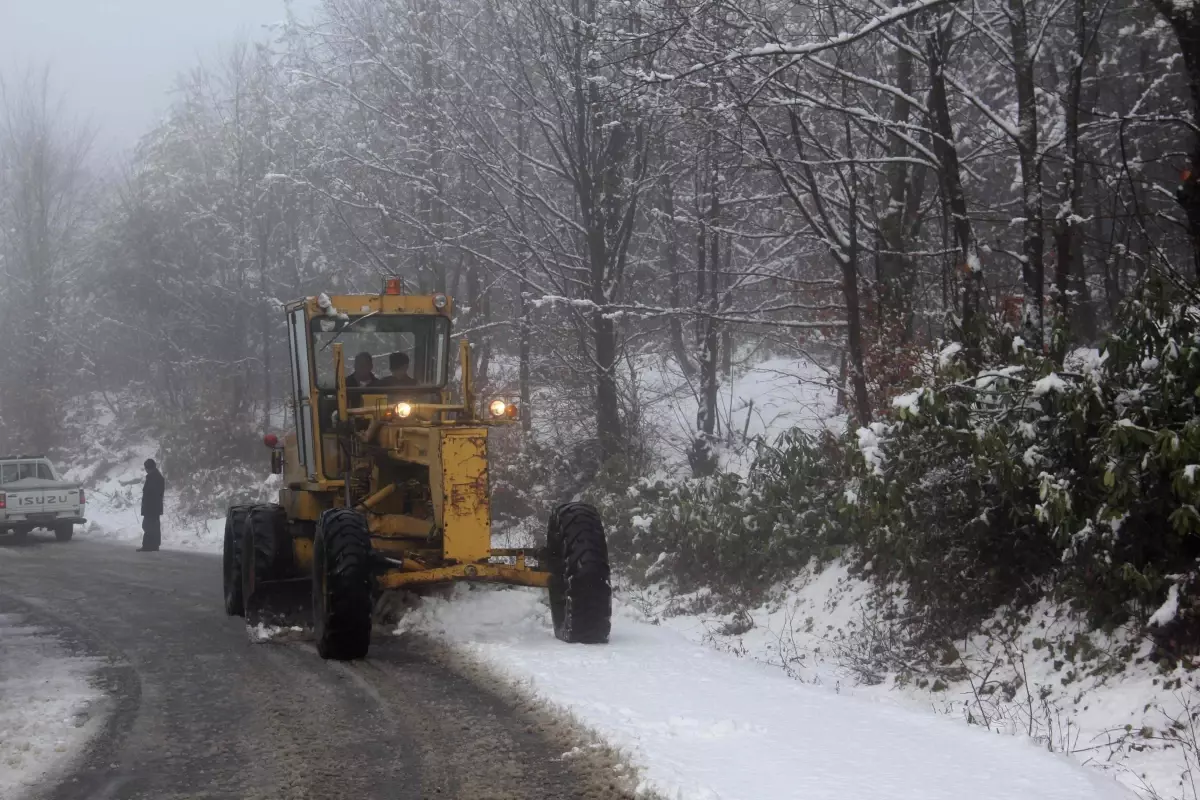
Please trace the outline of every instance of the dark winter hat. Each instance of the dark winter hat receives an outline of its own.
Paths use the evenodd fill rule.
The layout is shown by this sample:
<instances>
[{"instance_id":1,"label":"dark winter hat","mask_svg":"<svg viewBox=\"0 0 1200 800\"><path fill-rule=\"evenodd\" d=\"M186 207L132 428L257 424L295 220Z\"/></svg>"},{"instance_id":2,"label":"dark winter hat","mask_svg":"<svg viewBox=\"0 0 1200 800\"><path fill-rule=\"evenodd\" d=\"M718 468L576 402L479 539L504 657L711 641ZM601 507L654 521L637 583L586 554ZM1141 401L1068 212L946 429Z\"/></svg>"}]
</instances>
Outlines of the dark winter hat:
<instances>
[{"instance_id":1,"label":"dark winter hat","mask_svg":"<svg viewBox=\"0 0 1200 800\"><path fill-rule=\"evenodd\" d=\"M144 462L144 466L147 470L152 469L156 469L157 465L156 466L156 462L153 458L149 458Z\"/></svg>"}]
</instances>

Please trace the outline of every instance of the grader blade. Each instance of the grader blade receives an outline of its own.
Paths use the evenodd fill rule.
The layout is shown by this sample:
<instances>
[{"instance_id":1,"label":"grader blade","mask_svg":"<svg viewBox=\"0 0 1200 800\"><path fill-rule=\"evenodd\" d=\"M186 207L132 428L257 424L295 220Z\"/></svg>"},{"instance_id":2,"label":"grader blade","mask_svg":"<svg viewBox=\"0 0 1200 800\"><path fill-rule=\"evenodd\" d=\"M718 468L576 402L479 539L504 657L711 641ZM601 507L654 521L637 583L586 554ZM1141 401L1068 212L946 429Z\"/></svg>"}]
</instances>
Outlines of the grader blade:
<instances>
[{"instance_id":1,"label":"grader blade","mask_svg":"<svg viewBox=\"0 0 1200 800\"><path fill-rule=\"evenodd\" d=\"M312 580L306 577L296 579L265 581L256 586L252 596L245 598L245 623L252 628L257 626L290 628L295 627L310 628L312 624Z\"/></svg>"}]
</instances>

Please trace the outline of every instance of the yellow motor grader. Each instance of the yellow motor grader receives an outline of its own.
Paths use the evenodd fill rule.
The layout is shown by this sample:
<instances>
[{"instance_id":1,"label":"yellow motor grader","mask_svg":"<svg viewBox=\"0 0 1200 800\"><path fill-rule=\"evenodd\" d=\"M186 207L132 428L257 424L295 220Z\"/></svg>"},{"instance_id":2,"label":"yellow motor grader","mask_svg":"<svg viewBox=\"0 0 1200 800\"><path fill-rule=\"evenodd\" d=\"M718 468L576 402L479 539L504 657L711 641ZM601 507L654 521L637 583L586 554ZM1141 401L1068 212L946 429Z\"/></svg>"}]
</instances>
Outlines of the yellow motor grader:
<instances>
[{"instance_id":1,"label":"yellow motor grader","mask_svg":"<svg viewBox=\"0 0 1200 800\"><path fill-rule=\"evenodd\" d=\"M607 544L601 518L592 506L572 502L552 508L544 548L492 548L488 471L488 430L518 420L520 409L502 396L479 403L472 390L469 344L459 342L459 397L453 402L450 390L452 299L444 294L408 296L397 278L388 278L380 295L312 296L285 306L291 366L290 401L295 428L281 441L268 434L273 473L284 476L278 503L229 507L223 547L224 602L227 614L245 616L248 623L273 622L310 614L320 656L341 660L363 658L369 650L374 605L383 592L461 580L547 587L556 637L568 642L603 643L610 632L611 594Z\"/></svg>"}]
</instances>

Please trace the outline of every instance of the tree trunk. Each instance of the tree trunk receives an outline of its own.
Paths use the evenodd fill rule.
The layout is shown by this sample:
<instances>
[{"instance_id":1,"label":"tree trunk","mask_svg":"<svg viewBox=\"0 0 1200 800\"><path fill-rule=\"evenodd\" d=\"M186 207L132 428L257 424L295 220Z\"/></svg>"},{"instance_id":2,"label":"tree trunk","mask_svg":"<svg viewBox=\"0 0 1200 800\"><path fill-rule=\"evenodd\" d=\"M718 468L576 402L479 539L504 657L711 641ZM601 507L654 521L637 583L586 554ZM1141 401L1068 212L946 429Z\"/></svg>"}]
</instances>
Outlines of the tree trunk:
<instances>
[{"instance_id":1,"label":"tree trunk","mask_svg":"<svg viewBox=\"0 0 1200 800\"><path fill-rule=\"evenodd\" d=\"M1116 235L1116 226L1115 222L1119 199L1114 195L1108 216L1113 220L1108 229L1108 244L1103 249L1103 284L1105 305L1110 322L1116 319L1122 296L1119 284L1119 261L1120 256L1111 244ZM1094 217L1093 225L1097 242L1105 242L1104 220L1098 212ZM1090 183L1094 196L1100 196L1101 183L1094 177Z\"/></svg>"},{"instance_id":2,"label":"tree trunk","mask_svg":"<svg viewBox=\"0 0 1200 800\"><path fill-rule=\"evenodd\" d=\"M881 250L878 260L880 333L886 323L889 330L899 334L901 343L910 342L913 334L913 310L909 274L913 268L908 254L905 220L910 180L912 170L908 164L900 160L908 154L908 145L898 135L888 139L888 162L886 169L888 188L888 205L878 221ZM906 95L911 95L913 88L913 67L911 51L906 47L897 47L895 55L895 87ZM891 118L899 129L907 126L911 113L910 103L903 97L896 96L893 101Z\"/></svg>"},{"instance_id":3,"label":"tree trunk","mask_svg":"<svg viewBox=\"0 0 1200 800\"><path fill-rule=\"evenodd\" d=\"M521 428L524 433L530 432L532 427L531 382L531 333L529 316L530 310L527 297L530 286L525 282L526 268L523 264L520 274L519 323L519 383Z\"/></svg>"},{"instance_id":4,"label":"tree trunk","mask_svg":"<svg viewBox=\"0 0 1200 800\"><path fill-rule=\"evenodd\" d=\"M1081 236L1083 164L1080 155L1079 124L1083 99L1082 90L1085 65L1090 57L1087 24L1087 0L1076 0L1074 22L1074 58L1069 72L1065 104L1064 154L1066 159L1061 193L1063 200L1055 220L1055 304L1064 332L1076 332L1085 339L1090 339L1093 333L1090 303L1084 271ZM1065 342L1061 342L1055 355L1060 358L1065 356ZM1076 307L1072 313L1071 294L1076 296Z\"/></svg>"},{"instance_id":5,"label":"tree trunk","mask_svg":"<svg viewBox=\"0 0 1200 800\"><path fill-rule=\"evenodd\" d=\"M518 313L519 383L521 428L524 433L529 433L532 428L531 383L531 310L528 298L532 287L528 283L528 259L533 253L524 253L518 268ZM527 201L524 191L527 184L527 160L526 155L527 139L526 116L524 112L524 97L519 95L517 110L517 187L518 224L521 236L527 235Z\"/></svg>"},{"instance_id":6,"label":"tree trunk","mask_svg":"<svg viewBox=\"0 0 1200 800\"><path fill-rule=\"evenodd\" d=\"M617 338L614 322L604 314L602 308L593 313L594 337L596 356L596 390L597 429L602 454L606 462L623 454L622 428L619 411L619 396L615 371L617 351Z\"/></svg>"},{"instance_id":7,"label":"tree trunk","mask_svg":"<svg viewBox=\"0 0 1200 800\"><path fill-rule=\"evenodd\" d=\"M1151 0L1159 13L1170 23L1176 34L1183 59L1191 101L1192 144L1189 168L1184 172L1176 197L1187 218L1188 233L1192 242L1193 278L1200 280L1200 16L1194 4L1180 0Z\"/></svg>"},{"instance_id":8,"label":"tree trunk","mask_svg":"<svg viewBox=\"0 0 1200 800\"><path fill-rule=\"evenodd\" d=\"M699 252L697 276L697 306L707 311L700 324L700 393L696 424L696 432L690 460L693 474L698 477L712 475L718 466L713 447L717 413L717 397L719 389L719 324L716 318L719 306L720 240L715 228L720 208L719 172L714 157L710 157L710 203L706 220L702 214L699 229ZM710 154L713 144L710 140Z\"/></svg>"},{"instance_id":9,"label":"tree trunk","mask_svg":"<svg viewBox=\"0 0 1200 800\"><path fill-rule=\"evenodd\" d=\"M943 29L939 29L927 38L927 49L931 86L929 96L930 111L934 130L934 148L940 161L943 201L947 205L960 258L959 262L963 277L961 306L962 322L962 335L966 360L973 366L980 365L982 358L983 317L981 312L984 294L983 273L976 242L968 211L949 108L944 70L952 29L948 26Z\"/></svg>"},{"instance_id":10,"label":"tree trunk","mask_svg":"<svg viewBox=\"0 0 1200 800\"><path fill-rule=\"evenodd\" d=\"M260 268L260 306L261 324L260 331L263 360L263 415L262 428L264 432L271 430L272 386L272 343L271 339L273 310L269 301L270 296L266 265L266 252L265 237L262 237L263 242L262 246Z\"/></svg>"},{"instance_id":11,"label":"tree trunk","mask_svg":"<svg viewBox=\"0 0 1200 800\"><path fill-rule=\"evenodd\" d=\"M679 245L677 235L677 226L675 218L674 187L669 171L664 170L660 182L661 199L664 222L662 256L661 260L669 282L669 301L673 309L679 309L682 304L682 294L678 256ZM695 376L696 368L687 350L684 338L683 322L679 314L672 314L668 321L672 351L684 376L689 380Z\"/></svg>"},{"instance_id":12,"label":"tree trunk","mask_svg":"<svg viewBox=\"0 0 1200 800\"><path fill-rule=\"evenodd\" d=\"M1040 352L1044 341L1044 234L1041 165L1038 150L1039 142L1038 117L1034 63L1030 50L1029 22L1027 14L1026 0L1008 0L1010 28L1018 109L1017 145L1022 183L1023 242L1021 267L1024 290L1023 335L1030 347Z\"/></svg>"},{"instance_id":13,"label":"tree trunk","mask_svg":"<svg viewBox=\"0 0 1200 800\"><path fill-rule=\"evenodd\" d=\"M843 257L839 259L842 275L843 292L847 309L847 345L849 357L848 369L854 403L852 411L853 422L861 427L871 423L872 415L870 401L867 389L864 365L864 349L857 268L853 258Z\"/></svg>"}]
</instances>

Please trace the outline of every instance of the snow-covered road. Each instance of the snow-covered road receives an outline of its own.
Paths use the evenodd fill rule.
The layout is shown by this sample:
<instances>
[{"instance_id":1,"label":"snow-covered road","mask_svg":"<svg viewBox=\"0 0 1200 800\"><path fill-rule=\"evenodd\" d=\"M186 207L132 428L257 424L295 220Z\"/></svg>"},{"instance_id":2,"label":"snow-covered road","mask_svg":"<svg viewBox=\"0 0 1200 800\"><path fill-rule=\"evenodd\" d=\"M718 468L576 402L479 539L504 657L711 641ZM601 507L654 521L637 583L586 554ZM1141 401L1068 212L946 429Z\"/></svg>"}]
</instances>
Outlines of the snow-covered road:
<instances>
[{"instance_id":1,"label":"snow-covered road","mask_svg":"<svg viewBox=\"0 0 1200 800\"><path fill-rule=\"evenodd\" d=\"M96 666L95 660L73 656L51 632L29 622L22 613L0 613L0 799L13 800L44 783L49 776L66 768L97 728L100 716L91 713L92 706L104 695L87 680Z\"/></svg>"},{"instance_id":2,"label":"snow-covered road","mask_svg":"<svg viewBox=\"0 0 1200 800\"><path fill-rule=\"evenodd\" d=\"M775 669L694 644L673 630L640 622L630 613L618 614L609 646L568 646L554 640L541 593L532 590L459 587L447 598L428 598L402 621L399 632L418 631L439 637L529 688L537 696L564 709L626 753L634 765L642 769L643 787L675 800L968 800L1115 800L1134 796L1105 775L1038 748L1025 739L986 732L945 717L917 712L883 701L838 695L834 690L798 683Z\"/></svg>"}]
</instances>

